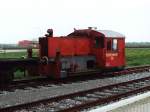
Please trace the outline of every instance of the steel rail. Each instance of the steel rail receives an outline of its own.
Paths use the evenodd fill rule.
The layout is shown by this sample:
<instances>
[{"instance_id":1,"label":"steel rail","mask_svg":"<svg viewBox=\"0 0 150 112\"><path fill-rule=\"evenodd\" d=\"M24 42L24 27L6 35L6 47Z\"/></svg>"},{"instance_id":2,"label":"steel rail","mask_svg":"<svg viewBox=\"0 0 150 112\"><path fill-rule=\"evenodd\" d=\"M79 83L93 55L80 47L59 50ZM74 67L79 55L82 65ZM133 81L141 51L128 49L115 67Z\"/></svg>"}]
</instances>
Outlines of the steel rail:
<instances>
[{"instance_id":1,"label":"steel rail","mask_svg":"<svg viewBox=\"0 0 150 112\"><path fill-rule=\"evenodd\" d=\"M14 89L23 89L27 87L37 87L41 85L54 84L61 84L73 82L79 81L83 81L86 80L84 81L91 79L96 79L94 78L99 79L105 77L110 77L114 76L116 77L122 75L126 75L134 73L144 72L145 71L149 71L150 67L150 66L135 66L137 67L133 67L127 68L124 70L116 72L111 72L99 73L88 75L85 77L84 75L82 76L77 76L75 77L74 75L74 78L70 77L63 79L57 80L47 79L46 77L42 77L31 79L18 80L14 81L10 84L3 87L0 87L0 90L3 90L8 91Z\"/></svg>"},{"instance_id":2,"label":"steel rail","mask_svg":"<svg viewBox=\"0 0 150 112\"><path fill-rule=\"evenodd\" d=\"M70 112L79 111L83 109L89 108L90 107L95 106L106 103L107 101L107 103L111 101L117 100L124 97L131 95L136 94L140 92L146 91L150 89L149 83L148 83L150 81L150 77L145 77L140 79L132 80L125 82L115 84L107 86L101 87L96 88L84 91L82 91L66 95L59 96L51 98L38 101L28 103L24 104L22 104L14 106L2 108L1 107L0 112L12 112L17 110L18 111L22 109L27 109L27 110L33 107L38 107L41 103L45 105L48 104L55 102L58 102L62 100L75 98L76 97L81 97L85 96L94 92L104 92L104 90L112 90L114 88L118 88L118 90L123 87L126 87L126 89L124 89L124 91L128 89L128 91L119 93L120 92L110 95L109 97L109 95L103 98L104 97L97 99L99 100L93 101L87 101L83 103L76 105L72 107L58 110L56 111L65 112ZM137 86L134 88L130 88L131 85L136 85L146 82L147 82L148 84L142 87L139 86L138 88ZM112 93L114 92L112 91L111 91Z\"/></svg>"}]
</instances>

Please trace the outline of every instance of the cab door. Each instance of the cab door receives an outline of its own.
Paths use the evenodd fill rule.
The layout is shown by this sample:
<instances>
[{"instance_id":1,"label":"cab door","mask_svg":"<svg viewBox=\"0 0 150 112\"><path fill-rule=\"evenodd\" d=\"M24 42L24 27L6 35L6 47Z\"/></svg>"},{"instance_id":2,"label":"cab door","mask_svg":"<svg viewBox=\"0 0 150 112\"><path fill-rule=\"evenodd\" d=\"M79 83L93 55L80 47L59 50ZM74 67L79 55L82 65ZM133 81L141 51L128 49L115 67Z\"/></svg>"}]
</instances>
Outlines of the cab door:
<instances>
[{"instance_id":1,"label":"cab door","mask_svg":"<svg viewBox=\"0 0 150 112\"><path fill-rule=\"evenodd\" d=\"M125 39L124 38L120 38L119 40L118 38L118 65L121 67L125 66L126 63L125 58Z\"/></svg>"},{"instance_id":2,"label":"cab door","mask_svg":"<svg viewBox=\"0 0 150 112\"><path fill-rule=\"evenodd\" d=\"M96 59L96 64L99 68L103 68L105 64L105 54L104 56L105 52L105 37L103 36L97 36L99 37L95 37L94 40L94 52Z\"/></svg>"},{"instance_id":3,"label":"cab door","mask_svg":"<svg viewBox=\"0 0 150 112\"><path fill-rule=\"evenodd\" d=\"M120 52L118 45L119 45L118 42L119 42L117 38L107 38L107 42L105 43L107 43L106 54L106 59L105 66L108 68L117 67L120 63L120 54L119 56Z\"/></svg>"}]
</instances>

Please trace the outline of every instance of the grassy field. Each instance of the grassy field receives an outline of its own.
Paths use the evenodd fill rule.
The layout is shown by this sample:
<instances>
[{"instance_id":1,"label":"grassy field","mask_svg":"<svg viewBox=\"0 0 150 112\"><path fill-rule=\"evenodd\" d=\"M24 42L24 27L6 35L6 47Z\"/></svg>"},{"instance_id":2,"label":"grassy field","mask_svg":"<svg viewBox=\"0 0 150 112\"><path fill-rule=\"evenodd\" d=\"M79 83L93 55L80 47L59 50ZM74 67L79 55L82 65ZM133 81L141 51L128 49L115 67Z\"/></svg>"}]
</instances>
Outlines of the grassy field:
<instances>
[{"instance_id":1,"label":"grassy field","mask_svg":"<svg viewBox=\"0 0 150 112\"><path fill-rule=\"evenodd\" d=\"M132 66L145 65L150 64L150 48L126 48L126 58L127 66ZM24 51L20 52L14 52L16 53L12 52L4 53L0 53L0 58L20 58L24 56L27 56L26 52ZM37 57L38 56L37 54L37 50L33 50L33 57Z\"/></svg>"},{"instance_id":2,"label":"grassy field","mask_svg":"<svg viewBox=\"0 0 150 112\"><path fill-rule=\"evenodd\" d=\"M27 57L27 52L26 51L23 51L19 52L1 52L0 54L0 58L18 58ZM33 50L33 57L37 57L37 50Z\"/></svg>"},{"instance_id":3,"label":"grassy field","mask_svg":"<svg viewBox=\"0 0 150 112\"><path fill-rule=\"evenodd\" d=\"M8 51L4 52L0 52L0 59L9 58L20 58L27 57L27 53L25 49L24 51L16 52L6 52ZM24 77L24 71L20 70L21 69L16 69L14 72L14 77L15 79L19 79ZM37 50L33 50L33 57L37 57L38 55Z\"/></svg>"},{"instance_id":4,"label":"grassy field","mask_svg":"<svg viewBox=\"0 0 150 112\"><path fill-rule=\"evenodd\" d=\"M134 66L143 65L147 65L149 64L150 66L150 48L126 48L126 62L127 66ZM2 53L1 51L0 55L0 59L5 58L21 58L28 55L26 53L25 51L20 51L22 52L12 52L4 53L6 52ZM14 75L16 79L21 78L23 77L24 73L24 71L18 70L14 73ZM33 50L33 57L37 57L38 55L37 50Z\"/></svg>"},{"instance_id":5,"label":"grassy field","mask_svg":"<svg viewBox=\"0 0 150 112\"><path fill-rule=\"evenodd\" d=\"M150 64L150 48L126 48L126 58L127 66L135 66L142 65L146 65Z\"/></svg>"}]
</instances>

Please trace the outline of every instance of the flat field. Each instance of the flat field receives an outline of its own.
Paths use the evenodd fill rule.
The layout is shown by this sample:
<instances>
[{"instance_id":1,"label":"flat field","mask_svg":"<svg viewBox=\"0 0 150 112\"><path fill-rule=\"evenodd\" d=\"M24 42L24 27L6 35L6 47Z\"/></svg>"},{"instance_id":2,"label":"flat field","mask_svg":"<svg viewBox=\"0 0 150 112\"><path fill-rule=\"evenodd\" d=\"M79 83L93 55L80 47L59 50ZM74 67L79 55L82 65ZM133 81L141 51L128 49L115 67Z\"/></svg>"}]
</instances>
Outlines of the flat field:
<instances>
[{"instance_id":1,"label":"flat field","mask_svg":"<svg viewBox=\"0 0 150 112\"><path fill-rule=\"evenodd\" d=\"M127 66L131 66L146 65L150 65L150 48L126 48L126 60L127 64L126 62Z\"/></svg>"},{"instance_id":2,"label":"flat field","mask_svg":"<svg viewBox=\"0 0 150 112\"><path fill-rule=\"evenodd\" d=\"M126 62L127 66L131 66L146 65L150 65L150 48L126 48ZM19 58L26 57L27 55L27 53L25 49L24 51L10 52L0 52L0 59L7 58ZM24 71L23 71L19 69L18 70L14 72L14 75L15 79L19 79L24 77ZM33 50L33 57L37 57L38 55L38 50L36 49L37 50Z\"/></svg>"},{"instance_id":3,"label":"flat field","mask_svg":"<svg viewBox=\"0 0 150 112\"><path fill-rule=\"evenodd\" d=\"M0 51L0 59L3 58L18 58L27 57L27 50L25 49L21 50L6 50ZM37 49L33 49L33 57L37 57L38 54Z\"/></svg>"},{"instance_id":4,"label":"flat field","mask_svg":"<svg viewBox=\"0 0 150 112\"><path fill-rule=\"evenodd\" d=\"M150 66L150 48L126 48L126 62L127 66L134 66L143 65L147 65L149 64ZM0 52L0 58L20 58L26 56L27 56L27 54L25 50L24 51L16 52ZM33 50L33 57L37 57L38 55L38 50L36 49L37 50Z\"/></svg>"}]
</instances>

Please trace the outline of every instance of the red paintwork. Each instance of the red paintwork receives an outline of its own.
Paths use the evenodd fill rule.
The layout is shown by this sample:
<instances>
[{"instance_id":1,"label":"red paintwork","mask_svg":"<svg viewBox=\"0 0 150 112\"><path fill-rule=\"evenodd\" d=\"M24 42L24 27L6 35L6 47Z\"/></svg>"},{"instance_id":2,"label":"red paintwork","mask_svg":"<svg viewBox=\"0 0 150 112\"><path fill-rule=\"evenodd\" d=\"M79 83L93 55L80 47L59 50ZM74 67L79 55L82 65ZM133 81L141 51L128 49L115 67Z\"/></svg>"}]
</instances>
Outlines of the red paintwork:
<instances>
[{"instance_id":1,"label":"red paintwork","mask_svg":"<svg viewBox=\"0 0 150 112\"><path fill-rule=\"evenodd\" d=\"M105 67L107 68L118 67L125 66L125 42L124 38L119 38L117 39L118 41L118 46L119 46L117 51L106 51L106 58Z\"/></svg>"},{"instance_id":2,"label":"red paintwork","mask_svg":"<svg viewBox=\"0 0 150 112\"><path fill-rule=\"evenodd\" d=\"M76 56L84 56L91 55L95 56L96 60L96 66L101 69L105 68L109 68L120 67L125 66L125 40L123 37L117 38L116 38L118 42L118 49L115 51L108 51L107 48L107 41L108 39L111 40L115 39L110 37L108 38L103 34L94 30L88 29L84 29L86 30L76 30L72 33L67 36L61 37L44 37L39 39L40 55L41 59L44 55L45 56L51 59L53 58L54 60L56 57L56 53L59 52L61 56L61 57ZM58 60L53 63L49 63L48 65L40 65L39 70L41 74L49 76L52 75L52 77L57 78L61 78L61 73L60 75L61 67L61 62ZM95 38L97 38L101 40L102 43L103 41L103 47L100 47L96 48L95 45Z\"/></svg>"},{"instance_id":3,"label":"red paintwork","mask_svg":"<svg viewBox=\"0 0 150 112\"><path fill-rule=\"evenodd\" d=\"M101 33L94 30L88 29L84 29L86 30L77 30L70 34L69 33L69 37L71 35L81 35L80 37L81 39L83 34L84 35L89 39L90 39L89 42L90 40L90 44L91 54L94 55L95 55L96 59L97 66L103 68L105 68L105 54L104 56L105 52L105 47L104 48L95 48L94 44L95 44L94 40L96 36L97 37L101 39L103 37L105 37L104 34ZM105 46L105 42L104 41L104 46Z\"/></svg>"},{"instance_id":4,"label":"red paintwork","mask_svg":"<svg viewBox=\"0 0 150 112\"><path fill-rule=\"evenodd\" d=\"M51 58L56 56L56 52L59 51L61 54L61 56L67 56L82 55L86 55L90 54L91 50L90 52L90 42L88 38L79 38L77 39L72 37L70 38L63 37L59 38L58 37L54 37L52 38L48 38L48 57L50 57Z\"/></svg>"}]
</instances>

